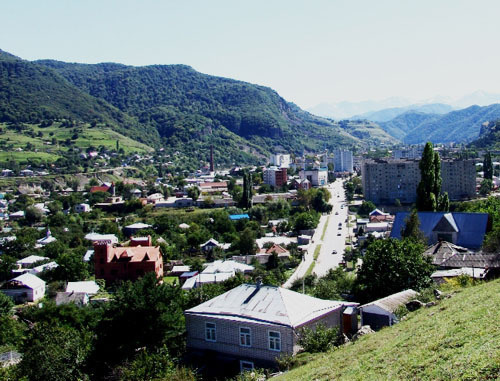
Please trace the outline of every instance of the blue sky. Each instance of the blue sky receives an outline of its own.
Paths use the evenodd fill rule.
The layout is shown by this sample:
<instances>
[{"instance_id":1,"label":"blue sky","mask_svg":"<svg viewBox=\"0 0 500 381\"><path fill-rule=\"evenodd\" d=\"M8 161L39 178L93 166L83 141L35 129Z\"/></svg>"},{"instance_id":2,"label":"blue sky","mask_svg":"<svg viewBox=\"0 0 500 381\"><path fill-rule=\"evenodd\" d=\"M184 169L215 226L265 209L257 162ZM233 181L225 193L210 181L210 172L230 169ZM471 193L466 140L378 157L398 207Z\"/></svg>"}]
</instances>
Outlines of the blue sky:
<instances>
[{"instance_id":1,"label":"blue sky","mask_svg":"<svg viewBox=\"0 0 500 381\"><path fill-rule=\"evenodd\" d=\"M32 0L0 1L0 48L26 59L50 58L73 62L118 62L133 65L166 64L188 64L200 72L238 79L271 87L287 99L303 107L310 107L322 102L353 101L401 96L417 99L431 98L437 95L457 97L480 89L500 93L500 21L500 1L423 0L365 1L308 0L194 1L143 0L139 1L116 0Z\"/></svg>"}]
</instances>

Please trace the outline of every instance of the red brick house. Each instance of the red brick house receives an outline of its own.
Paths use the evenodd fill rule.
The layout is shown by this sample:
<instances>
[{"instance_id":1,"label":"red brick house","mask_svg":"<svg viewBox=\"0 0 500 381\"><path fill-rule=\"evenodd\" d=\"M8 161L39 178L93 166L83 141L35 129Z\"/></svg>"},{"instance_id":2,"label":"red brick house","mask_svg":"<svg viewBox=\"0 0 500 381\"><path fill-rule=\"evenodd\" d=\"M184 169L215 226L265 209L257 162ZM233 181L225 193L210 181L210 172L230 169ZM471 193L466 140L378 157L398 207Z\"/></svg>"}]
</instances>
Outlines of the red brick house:
<instances>
[{"instance_id":1,"label":"red brick house","mask_svg":"<svg viewBox=\"0 0 500 381\"><path fill-rule=\"evenodd\" d=\"M98 279L104 279L108 282L113 282L119 280L135 280L149 272L155 272L158 278L163 278L163 262L161 253L159 247L151 246L151 236L146 239L132 239L130 246L122 247L115 247L109 243L105 242L94 242L94 257L95 277ZM146 244L144 247L140 244Z\"/></svg>"}]
</instances>

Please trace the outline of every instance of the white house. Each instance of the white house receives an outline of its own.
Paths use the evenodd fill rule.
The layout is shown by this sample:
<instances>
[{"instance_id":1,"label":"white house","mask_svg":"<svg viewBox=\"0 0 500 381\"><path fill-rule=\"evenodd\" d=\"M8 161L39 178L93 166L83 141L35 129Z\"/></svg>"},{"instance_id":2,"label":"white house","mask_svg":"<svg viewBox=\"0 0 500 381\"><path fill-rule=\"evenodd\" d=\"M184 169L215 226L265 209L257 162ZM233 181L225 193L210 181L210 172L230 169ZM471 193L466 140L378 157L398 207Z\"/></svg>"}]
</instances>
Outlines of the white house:
<instances>
[{"instance_id":1,"label":"white house","mask_svg":"<svg viewBox=\"0 0 500 381\"><path fill-rule=\"evenodd\" d=\"M26 273L12 279L5 283L1 291L8 296L12 297L16 303L33 302L44 297L45 293L45 281L30 273Z\"/></svg>"},{"instance_id":2,"label":"white house","mask_svg":"<svg viewBox=\"0 0 500 381\"><path fill-rule=\"evenodd\" d=\"M77 213L91 212L91 208L89 204L85 203L81 203L74 206L74 211Z\"/></svg>"}]
</instances>

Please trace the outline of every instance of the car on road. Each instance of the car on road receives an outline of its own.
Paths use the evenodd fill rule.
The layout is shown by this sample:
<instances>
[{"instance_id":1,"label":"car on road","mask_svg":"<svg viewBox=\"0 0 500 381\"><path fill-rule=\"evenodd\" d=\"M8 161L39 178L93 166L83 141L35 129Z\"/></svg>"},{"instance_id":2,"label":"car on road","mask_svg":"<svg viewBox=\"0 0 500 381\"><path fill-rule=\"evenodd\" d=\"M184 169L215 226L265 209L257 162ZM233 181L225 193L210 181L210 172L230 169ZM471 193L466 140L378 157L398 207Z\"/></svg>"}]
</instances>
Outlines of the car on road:
<instances>
[{"instance_id":1,"label":"car on road","mask_svg":"<svg viewBox=\"0 0 500 381\"><path fill-rule=\"evenodd\" d=\"M341 236L341 233L339 232L338 231L337 236Z\"/></svg>"},{"instance_id":2,"label":"car on road","mask_svg":"<svg viewBox=\"0 0 500 381\"><path fill-rule=\"evenodd\" d=\"M332 252L333 255L337 254L337 252L338 251L334 250Z\"/></svg>"},{"instance_id":3,"label":"car on road","mask_svg":"<svg viewBox=\"0 0 500 381\"><path fill-rule=\"evenodd\" d=\"M336 210L335 215L339 215L338 210L337 212Z\"/></svg>"}]
</instances>

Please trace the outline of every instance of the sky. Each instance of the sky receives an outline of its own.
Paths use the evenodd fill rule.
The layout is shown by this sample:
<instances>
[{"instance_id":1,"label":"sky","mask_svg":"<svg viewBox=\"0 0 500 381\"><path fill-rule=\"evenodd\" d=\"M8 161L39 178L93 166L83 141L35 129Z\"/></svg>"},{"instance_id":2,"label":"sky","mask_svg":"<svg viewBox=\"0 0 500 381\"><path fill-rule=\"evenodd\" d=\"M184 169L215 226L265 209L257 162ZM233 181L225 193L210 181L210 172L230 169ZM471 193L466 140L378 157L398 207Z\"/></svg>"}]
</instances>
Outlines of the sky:
<instances>
[{"instance_id":1,"label":"sky","mask_svg":"<svg viewBox=\"0 0 500 381\"><path fill-rule=\"evenodd\" d=\"M29 60L50 58L63 61L88 63L115 62L131 65L186 64L203 73L232 78L271 87L286 99L306 109L321 103L345 101L377 100L397 96L418 100L440 96L459 97L477 90L500 93L500 21L500 1L496 0L414 0L344 0L264 0L241 1L237 0L136 0L0 0L0 49Z\"/></svg>"}]
</instances>

